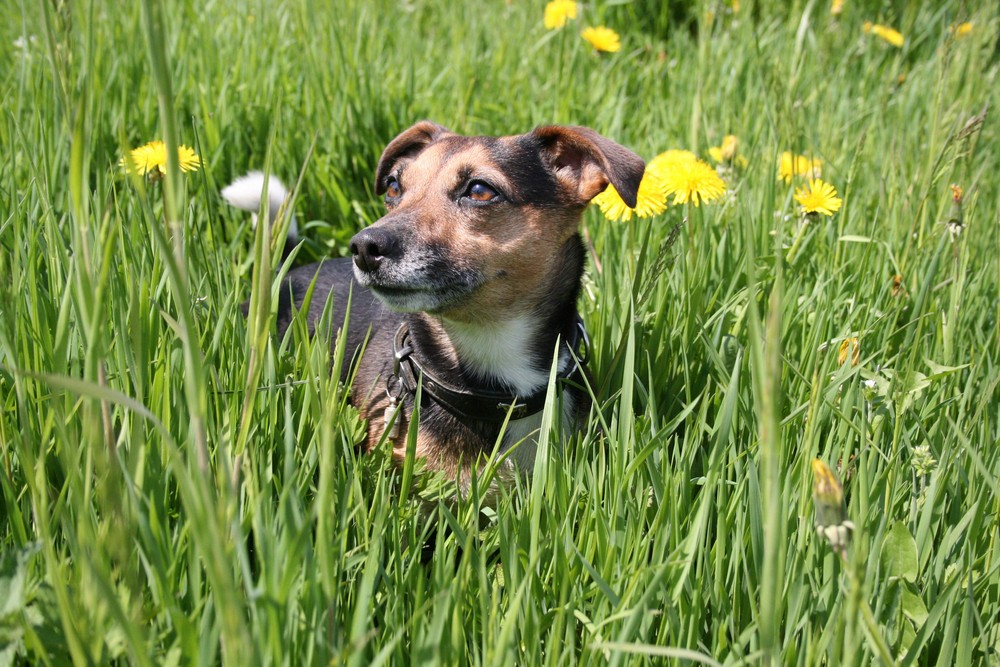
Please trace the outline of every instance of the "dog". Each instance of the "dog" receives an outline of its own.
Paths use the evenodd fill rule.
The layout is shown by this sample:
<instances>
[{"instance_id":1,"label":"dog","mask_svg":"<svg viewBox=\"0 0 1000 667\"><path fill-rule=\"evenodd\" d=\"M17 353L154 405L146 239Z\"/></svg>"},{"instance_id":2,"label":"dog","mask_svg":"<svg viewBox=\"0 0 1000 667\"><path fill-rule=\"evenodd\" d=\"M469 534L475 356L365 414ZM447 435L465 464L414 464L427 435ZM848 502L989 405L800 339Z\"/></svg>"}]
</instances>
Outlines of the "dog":
<instances>
[{"instance_id":1,"label":"dog","mask_svg":"<svg viewBox=\"0 0 1000 667\"><path fill-rule=\"evenodd\" d=\"M350 297L346 355L365 350L356 363L351 400L368 422L365 449L373 448L384 438L391 442L393 459L401 463L406 456L407 432L419 383L421 400L415 451L428 468L461 479L495 450L518 470L532 470L552 363L562 390L562 424L575 430L591 408L584 378L586 334L576 308L585 264L585 249L578 226L587 204L610 184L633 207L646 164L638 155L587 127L544 126L522 135L497 137L461 136L427 120L406 129L386 146L376 167L375 193L384 197L386 215L351 238L350 256L291 269L279 289L276 330L282 337L313 288L306 314L311 334L329 298L334 299L340 320ZM239 208L256 211L260 204L263 176L236 181L223 192L226 199ZM288 193L272 176L268 193L272 217Z\"/></svg>"}]
</instances>

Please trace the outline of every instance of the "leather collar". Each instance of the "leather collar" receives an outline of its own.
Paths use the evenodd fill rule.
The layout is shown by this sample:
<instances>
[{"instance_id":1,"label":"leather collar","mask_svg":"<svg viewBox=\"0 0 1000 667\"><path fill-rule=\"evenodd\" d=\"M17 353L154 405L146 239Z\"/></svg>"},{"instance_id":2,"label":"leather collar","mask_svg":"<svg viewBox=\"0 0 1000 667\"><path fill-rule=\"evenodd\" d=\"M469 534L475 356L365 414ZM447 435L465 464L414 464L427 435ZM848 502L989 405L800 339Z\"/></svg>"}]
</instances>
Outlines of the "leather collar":
<instances>
[{"instance_id":1,"label":"leather collar","mask_svg":"<svg viewBox=\"0 0 1000 667\"><path fill-rule=\"evenodd\" d=\"M506 420L509 413L511 419L520 419L542 411L547 393L546 386L529 395L525 396L484 388L473 388L458 386L445 381L428 370L415 356L409 338L410 334L408 323L404 321L398 329L394 339L393 375L387 384L393 385L393 379L398 380L399 390L415 395L419 380L422 376L422 396L431 400L453 415L464 420L480 422L501 423ZM557 382L573 381L583 384L583 370L589 351L589 340L582 320L578 315L569 335L564 337L562 342L571 352L573 362L557 374Z\"/></svg>"}]
</instances>

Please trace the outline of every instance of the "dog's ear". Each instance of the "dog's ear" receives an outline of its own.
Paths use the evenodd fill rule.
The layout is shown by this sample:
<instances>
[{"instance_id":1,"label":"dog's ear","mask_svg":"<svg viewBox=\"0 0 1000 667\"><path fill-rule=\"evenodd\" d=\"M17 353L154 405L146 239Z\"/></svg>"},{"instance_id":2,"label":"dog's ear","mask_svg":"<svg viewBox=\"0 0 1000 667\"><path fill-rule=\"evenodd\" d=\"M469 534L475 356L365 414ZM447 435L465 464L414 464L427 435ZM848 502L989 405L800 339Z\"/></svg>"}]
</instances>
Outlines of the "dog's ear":
<instances>
[{"instance_id":1,"label":"dog's ear","mask_svg":"<svg viewBox=\"0 0 1000 667\"><path fill-rule=\"evenodd\" d=\"M560 184L570 192L576 194L582 204L586 204L605 189L610 182L628 206L635 207L637 194L646 164L638 155L589 128L574 126L547 126L538 128L531 134L542 143L543 158L548 162Z\"/></svg>"},{"instance_id":2,"label":"dog's ear","mask_svg":"<svg viewBox=\"0 0 1000 667\"><path fill-rule=\"evenodd\" d=\"M375 191L377 195L383 195L386 189L385 178L398 160L408 155L418 152L444 135L451 133L446 128L430 121L424 120L415 124L400 134L389 143L382 153L376 170Z\"/></svg>"}]
</instances>

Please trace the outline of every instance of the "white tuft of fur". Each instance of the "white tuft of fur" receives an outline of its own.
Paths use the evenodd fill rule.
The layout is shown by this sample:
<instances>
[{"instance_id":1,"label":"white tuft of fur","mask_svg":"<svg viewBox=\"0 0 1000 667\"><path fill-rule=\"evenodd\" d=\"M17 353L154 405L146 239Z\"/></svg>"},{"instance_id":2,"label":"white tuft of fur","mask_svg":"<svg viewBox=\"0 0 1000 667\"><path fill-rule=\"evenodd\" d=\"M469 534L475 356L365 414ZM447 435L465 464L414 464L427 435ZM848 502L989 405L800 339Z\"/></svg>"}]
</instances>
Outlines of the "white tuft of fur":
<instances>
[{"instance_id":1,"label":"white tuft of fur","mask_svg":"<svg viewBox=\"0 0 1000 667\"><path fill-rule=\"evenodd\" d=\"M288 197L289 192L280 179L272 175L266 179L264 173L259 171L252 171L236 179L221 191L222 197L233 207L252 213L252 223L255 228L257 221L257 216L263 196L265 179L267 181L269 219L272 226L277 218L281 207ZM288 238L293 240L297 238L298 231L296 217L292 214L289 224Z\"/></svg>"},{"instance_id":2,"label":"white tuft of fur","mask_svg":"<svg viewBox=\"0 0 1000 667\"><path fill-rule=\"evenodd\" d=\"M525 352L536 334L536 325L533 319L526 316L516 316L502 322L491 324L487 326L444 320L444 327L459 357L468 364L484 379L499 379L512 388L517 394L528 395L547 383L548 371L535 368Z\"/></svg>"}]
</instances>

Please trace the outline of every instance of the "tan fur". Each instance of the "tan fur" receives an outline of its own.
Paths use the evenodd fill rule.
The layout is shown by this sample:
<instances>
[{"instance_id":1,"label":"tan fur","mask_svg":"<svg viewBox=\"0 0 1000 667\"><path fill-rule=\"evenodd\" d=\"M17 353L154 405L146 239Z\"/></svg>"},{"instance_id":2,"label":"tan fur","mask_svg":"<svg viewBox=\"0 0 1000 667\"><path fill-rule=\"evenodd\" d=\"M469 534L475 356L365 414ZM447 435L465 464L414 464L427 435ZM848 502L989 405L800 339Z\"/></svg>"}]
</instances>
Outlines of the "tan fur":
<instances>
[{"instance_id":1,"label":"tan fur","mask_svg":"<svg viewBox=\"0 0 1000 667\"><path fill-rule=\"evenodd\" d=\"M452 261L476 267L492 280L459 308L445 313L448 318L460 321L486 323L499 316L508 317L531 307L545 290L544 275L553 257L576 231L579 214L558 215L528 206L506 211L507 216L491 216L485 224L468 218L446 195L462 167L477 164L477 172L510 188L510 184L499 168L489 162L489 153L481 147L474 146L451 156L446 160L442 159L443 147L431 146L405 165L405 186L411 198L396 210L414 212L416 229L424 242L445 248Z\"/></svg>"}]
</instances>

